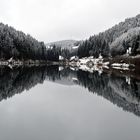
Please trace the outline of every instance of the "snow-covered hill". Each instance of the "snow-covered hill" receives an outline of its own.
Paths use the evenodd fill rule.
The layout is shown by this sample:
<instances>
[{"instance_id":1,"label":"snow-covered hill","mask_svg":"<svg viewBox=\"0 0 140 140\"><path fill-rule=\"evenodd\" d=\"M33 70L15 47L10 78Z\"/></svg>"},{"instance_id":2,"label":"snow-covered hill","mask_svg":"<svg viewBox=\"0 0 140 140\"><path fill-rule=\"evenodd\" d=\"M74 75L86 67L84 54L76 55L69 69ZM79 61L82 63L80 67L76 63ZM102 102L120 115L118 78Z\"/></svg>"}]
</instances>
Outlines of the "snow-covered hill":
<instances>
[{"instance_id":1,"label":"snow-covered hill","mask_svg":"<svg viewBox=\"0 0 140 140\"><path fill-rule=\"evenodd\" d=\"M139 47L140 49L140 34L139 30L140 26L140 14L135 17L131 18L128 18L124 21L117 24L111 28L107 30L96 35L92 36L87 40L84 41L80 46L78 50L78 55L80 58L83 57L88 57L92 55L93 56L97 58L101 52L103 57L118 56L126 54L128 48L131 47L132 55L134 56L138 54L140 54Z\"/></svg>"},{"instance_id":2,"label":"snow-covered hill","mask_svg":"<svg viewBox=\"0 0 140 140\"><path fill-rule=\"evenodd\" d=\"M64 49L64 48L67 49L71 49L69 50L74 49L79 47L76 46L78 46L77 42L79 41L73 40L61 40L63 41L59 41L48 43L45 45L48 47L52 45L54 45L58 47L60 47Z\"/></svg>"}]
</instances>

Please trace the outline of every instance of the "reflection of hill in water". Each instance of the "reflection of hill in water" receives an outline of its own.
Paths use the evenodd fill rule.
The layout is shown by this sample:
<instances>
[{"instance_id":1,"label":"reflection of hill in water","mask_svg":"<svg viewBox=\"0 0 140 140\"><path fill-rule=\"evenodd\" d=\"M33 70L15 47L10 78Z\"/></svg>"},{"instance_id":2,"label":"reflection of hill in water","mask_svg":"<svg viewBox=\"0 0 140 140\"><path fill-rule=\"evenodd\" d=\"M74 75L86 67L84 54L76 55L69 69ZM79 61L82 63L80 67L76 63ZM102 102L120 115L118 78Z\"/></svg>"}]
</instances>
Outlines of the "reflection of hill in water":
<instances>
[{"instance_id":1,"label":"reflection of hill in water","mask_svg":"<svg viewBox=\"0 0 140 140\"><path fill-rule=\"evenodd\" d=\"M78 78L80 82L80 86L81 85L85 87L89 89L88 90L101 96L102 96L118 106L123 108L125 110L133 113L140 116L140 111L139 107L140 101L140 82L133 79L131 79L131 81L130 85L126 82L126 78L124 77L118 77L105 74L99 75L95 72L94 74L90 74L87 72L79 71L78 74Z\"/></svg>"},{"instance_id":2,"label":"reflection of hill in water","mask_svg":"<svg viewBox=\"0 0 140 140\"><path fill-rule=\"evenodd\" d=\"M0 69L0 100L5 99L9 98L7 97L12 97L14 94L23 92L24 90L28 90L33 87L38 83L42 83L44 81L45 77L45 68L41 67L34 67L30 68L19 68L12 70L8 68L6 68Z\"/></svg>"},{"instance_id":3,"label":"reflection of hill in water","mask_svg":"<svg viewBox=\"0 0 140 140\"><path fill-rule=\"evenodd\" d=\"M23 92L24 90L28 90L36 85L36 84L41 83L45 80L55 81L60 84L69 85L77 84L86 88L91 92L95 93L98 95L102 96L113 103L122 108L126 111L132 112L137 115L140 116L140 110L139 106L140 102L140 81L130 78L128 83L128 76L127 78L122 76L118 76L102 73L104 74L99 75L98 72L91 73L82 71L81 70L77 71L72 71L71 69L67 68L60 71L59 70L57 66L52 66L44 67L46 66L43 67L34 67L28 68L30 67L18 68L12 70L8 68L1 68L0 71L0 100L6 99L13 96L15 94Z\"/></svg>"}]
</instances>

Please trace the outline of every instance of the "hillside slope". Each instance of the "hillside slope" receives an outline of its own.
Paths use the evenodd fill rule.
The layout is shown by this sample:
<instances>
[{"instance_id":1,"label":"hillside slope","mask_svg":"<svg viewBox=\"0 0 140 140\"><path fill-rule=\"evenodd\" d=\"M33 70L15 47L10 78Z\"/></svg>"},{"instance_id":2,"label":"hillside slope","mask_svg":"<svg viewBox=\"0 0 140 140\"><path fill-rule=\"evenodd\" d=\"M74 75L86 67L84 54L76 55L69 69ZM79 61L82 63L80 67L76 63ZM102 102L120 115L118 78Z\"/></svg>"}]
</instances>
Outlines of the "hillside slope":
<instances>
[{"instance_id":1,"label":"hillside slope","mask_svg":"<svg viewBox=\"0 0 140 140\"><path fill-rule=\"evenodd\" d=\"M57 45L55 46L60 47L64 49L73 49L71 48L76 45L74 44L78 41L74 40L61 40L63 41L58 41L45 44L47 45L45 46Z\"/></svg>"},{"instance_id":2,"label":"hillside slope","mask_svg":"<svg viewBox=\"0 0 140 140\"><path fill-rule=\"evenodd\" d=\"M0 23L0 59L4 59L4 60L8 59L12 57L15 59L19 59L26 60L30 59L35 60L44 60L46 55L46 48L43 42L40 42L35 39L29 35L27 35L20 31L15 30L14 28L4 24Z\"/></svg>"},{"instance_id":3,"label":"hillside slope","mask_svg":"<svg viewBox=\"0 0 140 140\"><path fill-rule=\"evenodd\" d=\"M97 35L92 36L87 40L83 42L80 46L78 50L78 56L81 57L91 56L98 57L100 53L104 57L110 57L108 56L114 55L114 56L118 55L122 55L125 54L128 48L133 46L133 50L135 50L135 45L133 41L134 40L137 45L136 47L138 48L140 45L139 40L140 42L139 34L140 36L139 32L134 32L133 31L133 36L131 36L129 44L128 43L127 41L123 40L122 41L122 47L119 47L119 48L123 49L121 52L121 54L116 52L113 52L113 54L112 53L112 49L114 49L114 47L118 47L118 46L111 45L114 41L122 35L126 33L128 33L129 35L130 30L135 28L135 30L139 29L136 27L140 27L140 15L138 15L135 17L126 19L125 21L118 24L109 29L104 32L100 33ZM134 55L138 52L131 53ZM119 53L118 49L117 50ZM136 33L136 35L134 34Z\"/></svg>"}]
</instances>

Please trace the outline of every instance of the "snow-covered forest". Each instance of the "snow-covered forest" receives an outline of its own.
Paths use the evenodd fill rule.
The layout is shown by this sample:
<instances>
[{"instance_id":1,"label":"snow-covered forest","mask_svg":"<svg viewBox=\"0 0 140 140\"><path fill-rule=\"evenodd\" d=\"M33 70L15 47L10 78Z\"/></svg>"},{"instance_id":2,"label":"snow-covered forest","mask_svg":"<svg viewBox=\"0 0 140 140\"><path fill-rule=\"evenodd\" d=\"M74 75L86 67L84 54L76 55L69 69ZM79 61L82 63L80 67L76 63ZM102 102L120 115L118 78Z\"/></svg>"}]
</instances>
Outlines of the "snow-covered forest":
<instances>
[{"instance_id":1,"label":"snow-covered forest","mask_svg":"<svg viewBox=\"0 0 140 140\"><path fill-rule=\"evenodd\" d=\"M9 25L5 25L1 23L0 24L0 59L2 59L6 60L12 57L15 59L26 60L30 59L35 60L45 60L46 58L46 48L43 42L39 42L35 39L29 35L27 35L20 31L18 31L13 28L8 26Z\"/></svg>"},{"instance_id":2,"label":"snow-covered forest","mask_svg":"<svg viewBox=\"0 0 140 140\"><path fill-rule=\"evenodd\" d=\"M135 55L140 53L139 51L140 43L140 34L139 30L140 24L140 15L138 15L135 17L126 19L125 21L120 23L109 29L104 32L100 33L97 35L92 36L87 40L83 42L80 46L78 50L78 55L80 58L83 57L91 56L98 57L100 53L101 53L103 57L107 57L120 55L124 55L127 51L127 50L130 46L132 49L132 54L130 55Z\"/></svg>"},{"instance_id":3,"label":"snow-covered forest","mask_svg":"<svg viewBox=\"0 0 140 140\"><path fill-rule=\"evenodd\" d=\"M140 54L140 15L135 16L137 17L127 19L123 22L120 23L109 29L104 32L100 33L97 35L92 36L88 39L84 41L74 41L69 40L51 43L46 45L44 42L40 42L34 38L27 34L27 35L20 31L15 30L14 28L4 24L0 23L0 60L7 60L11 58L15 60L35 60L54 61L58 61L63 58L63 60L69 60L74 56L78 56L79 58L88 57L92 56L94 58L98 58L100 54L104 58L109 58L119 56L135 56Z\"/></svg>"}]
</instances>

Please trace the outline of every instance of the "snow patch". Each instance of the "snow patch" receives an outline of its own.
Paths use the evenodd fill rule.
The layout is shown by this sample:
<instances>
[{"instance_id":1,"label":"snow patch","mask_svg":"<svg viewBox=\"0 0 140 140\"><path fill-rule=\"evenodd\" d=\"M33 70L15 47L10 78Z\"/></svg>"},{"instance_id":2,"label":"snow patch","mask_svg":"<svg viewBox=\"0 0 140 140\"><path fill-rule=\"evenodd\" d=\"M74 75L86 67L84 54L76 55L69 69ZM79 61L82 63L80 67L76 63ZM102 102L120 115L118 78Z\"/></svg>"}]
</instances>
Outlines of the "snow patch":
<instances>
[{"instance_id":1,"label":"snow patch","mask_svg":"<svg viewBox=\"0 0 140 140\"><path fill-rule=\"evenodd\" d=\"M59 60L64 60L64 57L63 56L59 56Z\"/></svg>"},{"instance_id":2,"label":"snow patch","mask_svg":"<svg viewBox=\"0 0 140 140\"><path fill-rule=\"evenodd\" d=\"M79 46L74 46L71 48L75 49L78 49Z\"/></svg>"},{"instance_id":3,"label":"snow patch","mask_svg":"<svg viewBox=\"0 0 140 140\"><path fill-rule=\"evenodd\" d=\"M59 71L62 71L64 68L61 66L59 66Z\"/></svg>"},{"instance_id":4,"label":"snow patch","mask_svg":"<svg viewBox=\"0 0 140 140\"><path fill-rule=\"evenodd\" d=\"M114 63L110 66L115 67L120 67L125 68L129 68L129 64L123 63Z\"/></svg>"}]
</instances>

